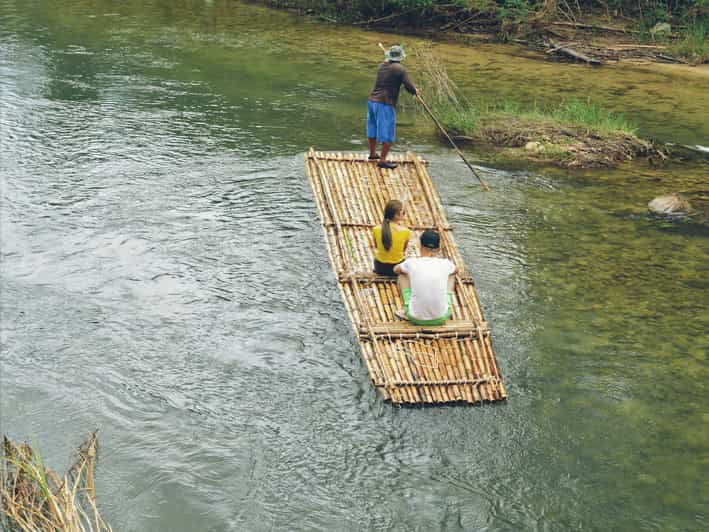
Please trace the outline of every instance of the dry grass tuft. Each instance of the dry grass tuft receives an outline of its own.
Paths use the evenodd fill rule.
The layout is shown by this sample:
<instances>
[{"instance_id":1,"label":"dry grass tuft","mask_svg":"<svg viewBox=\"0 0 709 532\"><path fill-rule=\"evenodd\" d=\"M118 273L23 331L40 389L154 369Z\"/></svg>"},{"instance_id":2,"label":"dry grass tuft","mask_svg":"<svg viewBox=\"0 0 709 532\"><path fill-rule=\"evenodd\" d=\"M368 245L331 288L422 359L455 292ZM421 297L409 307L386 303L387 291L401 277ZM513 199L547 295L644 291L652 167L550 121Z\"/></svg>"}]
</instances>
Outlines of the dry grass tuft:
<instances>
[{"instance_id":1,"label":"dry grass tuft","mask_svg":"<svg viewBox=\"0 0 709 532\"><path fill-rule=\"evenodd\" d=\"M431 44L423 44L414 48L413 53L416 62L417 80L422 91L426 96L427 101L431 106L442 105L451 105L458 108L462 108L467 103L461 95L458 87L450 78L443 62L434 52Z\"/></svg>"},{"instance_id":2,"label":"dry grass tuft","mask_svg":"<svg viewBox=\"0 0 709 532\"><path fill-rule=\"evenodd\" d=\"M5 435L4 440L4 449L2 479L0 490L1 511L8 529L31 532L52 532L57 531L80 532L102 532L111 531L111 527L102 519L96 506L94 487L94 470L97 453L97 435L95 431L78 449L77 458L64 477L60 479L54 471L44 466L40 454L27 443L16 444Z\"/></svg>"}]
</instances>

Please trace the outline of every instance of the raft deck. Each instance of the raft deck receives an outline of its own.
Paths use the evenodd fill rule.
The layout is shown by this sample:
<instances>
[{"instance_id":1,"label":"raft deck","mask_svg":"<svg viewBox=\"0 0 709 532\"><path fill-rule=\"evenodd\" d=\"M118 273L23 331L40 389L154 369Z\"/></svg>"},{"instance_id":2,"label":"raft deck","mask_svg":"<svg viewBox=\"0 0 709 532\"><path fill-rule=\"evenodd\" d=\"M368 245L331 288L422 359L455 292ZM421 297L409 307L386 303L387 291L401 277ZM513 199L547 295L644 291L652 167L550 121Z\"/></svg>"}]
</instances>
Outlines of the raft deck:
<instances>
[{"instance_id":1,"label":"raft deck","mask_svg":"<svg viewBox=\"0 0 709 532\"><path fill-rule=\"evenodd\" d=\"M497 401L507 398L492 346L488 325L482 313L472 279L456 246L439 198L426 169L426 162L411 153L389 157L390 161L400 163L396 170L380 169L363 154L316 152L312 147L305 157L307 172L319 211L329 254L346 308L359 341L363 358L372 380L386 401L403 404ZM391 199L399 199L405 204L406 225L412 230L408 255L418 255L419 233L428 228L436 228L441 236L442 253L453 261L458 269L455 286L451 319L445 325L422 327L397 319L393 311L404 307L395 279L372 273L373 243L371 228L380 223L385 204Z\"/></svg>"}]
</instances>

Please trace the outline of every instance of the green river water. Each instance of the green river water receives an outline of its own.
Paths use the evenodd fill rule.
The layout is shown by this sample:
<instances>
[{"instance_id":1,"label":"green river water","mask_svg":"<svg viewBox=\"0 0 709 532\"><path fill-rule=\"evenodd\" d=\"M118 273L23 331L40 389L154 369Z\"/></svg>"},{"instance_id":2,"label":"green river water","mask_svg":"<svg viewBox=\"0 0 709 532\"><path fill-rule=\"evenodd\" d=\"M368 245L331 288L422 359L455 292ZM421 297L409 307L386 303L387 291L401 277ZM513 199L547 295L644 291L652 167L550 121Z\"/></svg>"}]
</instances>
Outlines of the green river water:
<instances>
[{"instance_id":1,"label":"green river water","mask_svg":"<svg viewBox=\"0 0 709 532\"><path fill-rule=\"evenodd\" d=\"M647 215L647 201L668 191L709 189L709 160L684 156L661 169L640 163L618 169L580 172L480 163L493 192L483 193L470 173L407 103L400 113L397 150L411 149L425 158L474 277L509 394L506 403L479 407L399 408L382 403L368 378L330 267L301 156L307 149L363 151L364 104L380 55L376 42L417 44L420 40L334 26L249 4L230 1L0 0L1 305L0 418L4 434L36 441L49 465L62 470L85 433L99 427L98 501L103 514L117 531L328 530L628 530L691 531L709 529L709 232L697 225L659 220ZM568 96L591 97L639 124L640 134L671 143L709 146L709 77L663 68L554 64L499 45L464 46L436 44L454 80L470 95L547 102Z\"/></svg>"}]
</instances>

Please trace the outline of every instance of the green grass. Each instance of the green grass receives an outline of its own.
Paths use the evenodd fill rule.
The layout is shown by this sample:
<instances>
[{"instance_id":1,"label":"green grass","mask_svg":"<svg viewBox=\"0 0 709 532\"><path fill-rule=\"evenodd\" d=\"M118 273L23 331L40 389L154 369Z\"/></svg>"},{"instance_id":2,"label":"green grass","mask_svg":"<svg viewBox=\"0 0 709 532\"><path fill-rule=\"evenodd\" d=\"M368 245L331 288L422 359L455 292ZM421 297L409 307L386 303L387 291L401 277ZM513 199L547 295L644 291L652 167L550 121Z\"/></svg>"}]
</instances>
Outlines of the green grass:
<instances>
[{"instance_id":1,"label":"green grass","mask_svg":"<svg viewBox=\"0 0 709 532\"><path fill-rule=\"evenodd\" d=\"M543 158L563 161L572 157L572 155L568 149L563 146L556 145L550 144L545 144L541 153L540 152L540 157Z\"/></svg>"},{"instance_id":2,"label":"green grass","mask_svg":"<svg viewBox=\"0 0 709 532\"><path fill-rule=\"evenodd\" d=\"M625 119L624 115L606 110L601 105L590 100L571 99L552 106L540 106L536 104L526 107L515 101L506 100L492 104L483 104L476 107L471 104L455 106L451 104L441 103L436 104L434 110L442 124L454 134L461 135L474 135L482 123L494 123L495 121L513 118L527 122L551 123L559 126L580 127L604 136L616 133L635 135L637 131L637 126Z\"/></svg>"},{"instance_id":3,"label":"green grass","mask_svg":"<svg viewBox=\"0 0 709 532\"><path fill-rule=\"evenodd\" d=\"M697 19L688 25L684 38L670 47L671 51L693 63L702 63L709 62L709 19Z\"/></svg>"},{"instance_id":4,"label":"green grass","mask_svg":"<svg viewBox=\"0 0 709 532\"><path fill-rule=\"evenodd\" d=\"M479 116L477 110L471 106L457 106L450 103L438 103L433 105L433 111L443 126L453 135L469 135L474 133L479 128Z\"/></svg>"},{"instance_id":5,"label":"green grass","mask_svg":"<svg viewBox=\"0 0 709 532\"><path fill-rule=\"evenodd\" d=\"M556 108L551 110L551 116L560 122L565 123L588 127L589 128L605 134L619 132L635 135L637 131L637 126L627 121L622 114L608 111L598 104L589 99L585 101L579 100L571 100L563 102Z\"/></svg>"}]
</instances>

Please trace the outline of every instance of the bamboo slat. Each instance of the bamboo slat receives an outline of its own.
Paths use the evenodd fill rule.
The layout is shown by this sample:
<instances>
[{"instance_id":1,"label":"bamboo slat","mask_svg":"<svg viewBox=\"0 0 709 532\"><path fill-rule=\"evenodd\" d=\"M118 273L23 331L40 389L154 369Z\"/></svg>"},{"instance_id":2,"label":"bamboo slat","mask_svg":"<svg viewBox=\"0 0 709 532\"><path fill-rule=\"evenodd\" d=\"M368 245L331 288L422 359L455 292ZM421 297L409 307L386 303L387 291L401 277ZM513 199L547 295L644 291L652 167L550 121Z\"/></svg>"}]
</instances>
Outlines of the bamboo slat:
<instances>
[{"instance_id":1,"label":"bamboo slat","mask_svg":"<svg viewBox=\"0 0 709 532\"><path fill-rule=\"evenodd\" d=\"M320 217L328 252L353 329L359 341L364 363L374 386L385 400L397 404L409 404L496 401L506 399L506 393L495 358L489 329L479 304L473 280L456 245L439 197L426 169L428 163L411 153L389 158L400 165L395 169L379 169L365 154L316 152L312 147L305 157L306 170ZM412 231L409 254L415 254L418 248L418 236L424 229L435 228L441 233L442 252L459 267L454 290L452 319L439 327L421 327L395 318L394 310L404 306L395 279L378 275L371 271L373 256L371 229L381 221L384 206L389 199L399 199L405 203L406 224Z\"/></svg>"}]
</instances>

